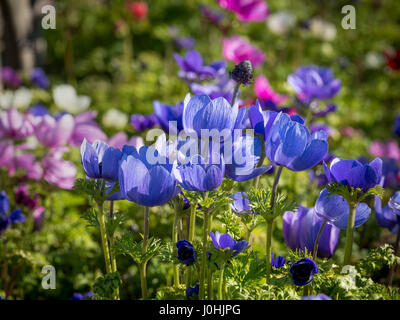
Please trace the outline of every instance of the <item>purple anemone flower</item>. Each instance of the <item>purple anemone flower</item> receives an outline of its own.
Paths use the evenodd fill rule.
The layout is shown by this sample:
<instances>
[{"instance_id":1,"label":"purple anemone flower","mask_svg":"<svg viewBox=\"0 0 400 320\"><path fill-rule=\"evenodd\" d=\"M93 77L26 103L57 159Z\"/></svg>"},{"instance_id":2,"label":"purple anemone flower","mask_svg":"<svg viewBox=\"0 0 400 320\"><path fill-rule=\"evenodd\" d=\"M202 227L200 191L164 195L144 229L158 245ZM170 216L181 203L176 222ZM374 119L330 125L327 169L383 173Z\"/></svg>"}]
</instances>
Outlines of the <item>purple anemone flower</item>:
<instances>
[{"instance_id":1,"label":"purple anemone flower","mask_svg":"<svg viewBox=\"0 0 400 320\"><path fill-rule=\"evenodd\" d=\"M210 191L219 187L222 183L225 172L225 164L222 155L219 157L219 161L212 160L206 165L204 158L200 155L194 155L187 164L182 164L177 161L175 162L173 171L176 178L180 185L185 189L189 191Z\"/></svg>"},{"instance_id":2,"label":"purple anemone flower","mask_svg":"<svg viewBox=\"0 0 400 320\"><path fill-rule=\"evenodd\" d=\"M303 66L297 69L293 74L289 75L287 80L288 82L300 96L303 101L303 99L309 102L313 99L329 99L334 97L338 93L341 88L341 84L340 80L334 78L334 74L330 68L312 65L310 66Z\"/></svg>"},{"instance_id":3,"label":"purple anemone flower","mask_svg":"<svg viewBox=\"0 0 400 320\"><path fill-rule=\"evenodd\" d=\"M399 230L400 220L400 215L397 215L394 211L390 206L389 204L383 207L382 206L382 201L380 197L376 196L375 197L374 209L375 211L375 216L378 223L381 227L389 229L393 234L397 234Z\"/></svg>"},{"instance_id":4,"label":"purple anemone flower","mask_svg":"<svg viewBox=\"0 0 400 320\"><path fill-rule=\"evenodd\" d=\"M2 82L7 86L12 89L16 89L20 86L22 85L22 81L20 77L17 73L12 67L6 66L2 68L1 69L1 74Z\"/></svg>"},{"instance_id":5,"label":"purple anemone flower","mask_svg":"<svg viewBox=\"0 0 400 320\"><path fill-rule=\"evenodd\" d=\"M221 235L218 231L214 234L211 230L210 232L210 236L212 240L214 247L218 250L220 249L224 251L230 249L228 250L232 253L232 257L233 257L239 254L244 251L247 247L248 246L248 242L244 240L238 241L238 242L231 237L228 233L222 234Z\"/></svg>"},{"instance_id":6,"label":"purple anemone flower","mask_svg":"<svg viewBox=\"0 0 400 320\"><path fill-rule=\"evenodd\" d=\"M199 95L208 95L211 99L215 99L221 97L225 98L227 101L231 101L233 94L233 90L235 83L227 74L222 74L224 75L219 76L215 82L211 83L204 84L192 83L190 84L190 88L194 94ZM240 100L237 101L240 103Z\"/></svg>"},{"instance_id":7,"label":"purple anemone flower","mask_svg":"<svg viewBox=\"0 0 400 320\"><path fill-rule=\"evenodd\" d=\"M368 164L363 165L363 164L356 160L345 160L336 158L331 162L330 169L324 162L324 167L325 173L329 182L333 182L340 183L356 188L361 188L365 192L372 188L381 182L382 174L382 161L380 158L376 158Z\"/></svg>"},{"instance_id":8,"label":"purple anemone flower","mask_svg":"<svg viewBox=\"0 0 400 320\"><path fill-rule=\"evenodd\" d=\"M350 210L349 206L347 202L342 196L334 194L330 195L327 189L323 189L320 194L316 202L315 207L315 211L317 215L323 219L326 219L337 227L341 229L347 229L348 223L348 219ZM368 219L371 212L371 210L366 203L358 203L356 208L354 228L358 227L365 223Z\"/></svg>"},{"instance_id":9,"label":"purple anemone flower","mask_svg":"<svg viewBox=\"0 0 400 320\"><path fill-rule=\"evenodd\" d=\"M125 199L146 207L160 206L165 204L179 193L180 189L177 186L177 182L172 172L172 165L168 163L168 159L161 155L155 147L142 146L138 153L135 147L124 146L122 152L123 153L119 168L118 179L122 195Z\"/></svg>"},{"instance_id":10,"label":"purple anemone flower","mask_svg":"<svg viewBox=\"0 0 400 320\"><path fill-rule=\"evenodd\" d=\"M131 124L135 130L139 132L144 131L148 129L152 129L154 126L158 124L157 117L157 116L153 114L147 115L133 114L130 120Z\"/></svg>"},{"instance_id":11,"label":"purple anemone flower","mask_svg":"<svg viewBox=\"0 0 400 320\"><path fill-rule=\"evenodd\" d=\"M264 21L267 17L269 12L267 3L263 0L219 0L218 2L222 8L235 12L239 20L245 22Z\"/></svg>"},{"instance_id":12,"label":"purple anemone flower","mask_svg":"<svg viewBox=\"0 0 400 320\"><path fill-rule=\"evenodd\" d=\"M202 56L198 52L194 50L189 50L183 58L178 54L174 54L175 61L181 69L178 74L179 77L185 79L189 81L202 81L208 79L214 79L219 75L224 73L226 68L226 62L222 60L214 62L209 65L204 65Z\"/></svg>"},{"instance_id":13,"label":"purple anemone flower","mask_svg":"<svg viewBox=\"0 0 400 320\"><path fill-rule=\"evenodd\" d=\"M12 107L3 112L0 116L0 137L9 137L18 139L22 139L27 137L33 134L34 127L31 121L31 116L18 112L16 108Z\"/></svg>"},{"instance_id":14,"label":"purple anemone flower","mask_svg":"<svg viewBox=\"0 0 400 320\"><path fill-rule=\"evenodd\" d=\"M328 151L327 134L323 131L318 131L311 135L302 118L298 116L291 118L289 115L282 113L277 114L267 110L267 113L272 113L265 128L265 153L268 159L278 165L281 165L293 171L303 171L313 167L322 161ZM275 116L273 123L269 125L272 121Z\"/></svg>"},{"instance_id":15,"label":"purple anemone flower","mask_svg":"<svg viewBox=\"0 0 400 320\"><path fill-rule=\"evenodd\" d=\"M282 227L284 239L286 243L291 250L297 250L295 249L303 250L306 248L309 252L313 250L316 238L323 221L315 212L314 208L311 209L300 206L296 211L288 211L283 214L283 225ZM327 224L322 233L317 253L318 257L325 258L329 258L334 254L339 242L340 229L333 225Z\"/></svg>"},{"instance_id":16,"label":"purple anemone flower","mask_svg":"<svg viewBox=\"0 0 400 320\"><path fill-rule=\"evenodd\" d=\"M74 119L69 113L63 115L57 119L49 115L44 115L39 123L35 127L35 134L39 142L46 146L51 147L60 147L65 145L69 140L73 133L74 127Z\"/></svg>"},{"instance_id":17,"label":"purple anemone flower","mask_svg":"<svg viewBox=\"0 0 400 320\"><path fill-rule=\"evenodd\" d=\"M90 299L94 296L92 292L88 292L83 294L79 293L74 293L71 299L72 300L86 300Z\"/></svg>"},{"instance_id":18,"label":"purple anemone flower","mask_svg":"<svg viewBox=\"0 0 400 320\"><path fill-rule=\"evenodd\" d=\"M319 294L315 296L304 296L300 299L303 300L333 300L330 297L322 293Z\"/></svg>"},{"instance_id":19,"label":"purple anemone flower","mask_svg":"<svg viewBox=\"0 0 400 320\"><path fill-rule=\"evenodd\" d=\"M118 178L118 165L121 158L122 152L118 149L113 147L109 147L106 143L101 141L97 141L92 144L88 143L85 138L81 146L81 160L85 173L89 178L98 179L104 179L112 181L116 181Z\"/></svg>"},{"instance_id":20,"label":"purple anemone flower","mask_svg":"<svg viewBox=\"0 0 400 320\"><path fill-rule=\"evenodd\" d=\"M177 251L177 257L180 262L187 265L187 266L191 265L195 262L197 258L197 254L196 251L191 243L185 240L181 240L176 243Z\"/></svg>"},{"instance_id":21,"label":"purple anemone flower","mask_svg":"<svg viewBox=\"0 0 400 320\"><path fill-rule=\"evenodd\" d=\"M172 134L176 134L183 130L183 125L182 120L184 105L183 100L182 102L178 102L175 106L162 103L158 101L154 101L153 104L154 114L162 130L167 133Z\"/></svg>"},{"instance_id":22,"label":"purple anemone flower","mask_svg":"<svg viewBox=\"0 0 400 320\"><path fill-rule=\"evenodd\" d=\"M290 271L293 283L297 286L304 286L310 283L313 279L314 274L318 272L318 268L314 261L308 258L304 258L304 259L299 260L292 264Z\"/></svg>"},{"instance_id":23,"label":"purple anemone flower","mask_svg":"<svg viewBox=\"0 0 400 320\"><path fill-rule=\"evenodd\" d=\"M31 80L40 88L45 90L49 88L49 80L43 69L39 68L34 68L31 73Z\"/></svg>"}]
</instances>

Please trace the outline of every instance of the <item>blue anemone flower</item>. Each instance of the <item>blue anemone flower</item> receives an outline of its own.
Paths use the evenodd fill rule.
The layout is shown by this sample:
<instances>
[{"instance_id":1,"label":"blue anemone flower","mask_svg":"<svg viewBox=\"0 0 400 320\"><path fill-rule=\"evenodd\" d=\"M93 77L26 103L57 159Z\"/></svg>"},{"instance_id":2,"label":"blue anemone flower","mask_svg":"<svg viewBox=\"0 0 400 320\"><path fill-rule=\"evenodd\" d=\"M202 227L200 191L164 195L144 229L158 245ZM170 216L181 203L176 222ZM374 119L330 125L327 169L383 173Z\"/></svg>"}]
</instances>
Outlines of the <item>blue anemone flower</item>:
<instances>
[{"instance_id":1,"label":"blue anemone flower","mask_svg":"<svg viewBox=\"0 0 400 320\"><path fill-rule=\"evenodd\" d=\"M383 207L382 206L382 201L380 197L379 196L375 196L375 204L374 202L375 216L377 221L380 226L389 229L393 234L397 234L399 230L400 220L400 215L395 214L394 210L391 208L389 204Z\"/></svg>"},{"instance_id":2,"label":"blue anemone flower","mask_svg":"<svg viewBox=\"0 0 400 320\"><path fill-rule=\"evenodd\" d=\"M331 163L330 168L324 163L324 168L326 176L329 182L336 182L356 188L361 188L365 192L377 185L381 183L382 173L382 161L380 158L376 158L368 164L363 165L362 163L356 160L344 160L336 157Z\"/></svg>"},{"instance_id":3,"label":"blue anemone flower","mask_svg":"<svg viewBox=\"0 0 400 320\"><path fill-rule=\"evenodd\" d=\"M122 196L128 200L147 207L158 206L165 204L179 193L176 180L172 172L172 165L168 163L168 159L160 154L156 148L145 146L141 147L138 154L136 148L127 146L123 148L123 153L119 167L118 178Z\"/></svg>"},{"instance_id":4,"label":"blue anemone flower","mask_svg":"<svg viewBox=\"0 0 400 320\"><path fill-rule=\"evenodd\" d=\"M311 259L307 258L303 258L303 259L297 261L293 263L290 269L290 271L293 283L297 286L304 286L310 283L313 279L314 274L318 272L318 268L314 261Z\"/></svg>"},{"instance_id":5,"label":"blue anemone flower","mask_svg":"<svg viewBox=\"0 0 400 320\"><path fill-rule=\"evenodd\" d=\"M177 257L180 262L187 265L187 266L191 265L196 261L197 257L197 253L192 244L189 242L185 240L181 240L176 243L177 251Z\"/></svg>"},{"instance_id":6,"label":"blue anemone flower","mask_svg":"<svg viewBox=\"0 0 400 320\"><path fill-rule=\"evenodd\" d=\"M217 162L211 160L207 165L203 157L195 154L187 164L180 164L177 160L174 164L173 172L180 185L185 189L189 191L210 191L219 187L222 183L225 172L225 163L221 154Z\"/></svg>"},{"instance_id":7,"label":"blue anemone flower","mask_svg":"<svg viewBox=\"0 0 400 320\"><path fill-rule=\"evenodd\" d=\"M158 121L158 123L163 131L170 134L176 134L183 130L183 125L182 121L183 109L184 105L183 102L178 102L175 106L167 104L164 104L158 101L154 101L153 104L154 114ZM170 122L175 122L175 128L172 124L170 129ZM169 132L171 128L172 132Z\"/></svg>"},{"instance_id":8,"label":"blue anemone flower","mask_svg":"<svg viewBox=\"0 0 400 320\"><path fill-rule=\"evenodd\" d=\"M215 61L209 65L204 65L202 55L195 50L190 50L183 57L178 54L174 53L174 58L181 70L177 73L179 77L190 81L202 81L208 79L213 79L219 75L224 74L227 65L224 60Z\"/></svg>"},{"instance_id":9,"label":"blue anemone flower","mask_svg":"<svg viewBox=\"0 0 400 320\"><path fill-rule=\"evenodd\" d=\"M396 215L400 216L400 191L398 191L390 198L389 203L389 205L390 207Z\"/></svg>"},{"instance_id":10,"label":"blue anemone flower","mask_svg":"<svg viewBox=\"0 0 400 320\"><path fill-rule=\"evenodd\" d=\"M315 296L304 296L300 299L303 300L333 300L330 297L322 293L319 294Z\"/></svg>"},{"instance_id":11,"label":"blue anemone flower","mask_svg":"<svg viewBox=\"0 0 400 320\"><path fill-rule=\"evenodd\" d=\"M120 150L114 147L110 147L104 142L96 140L92 145L85 139L84 139L81 146L81 160L86 176L90 178L97 179L104 179L112 181L116 181L118 178L118 165L122 154Z\"/></svg>"},{"instance_id":12,"label":"blue anemone flower","mask_svg":"<svg viewBox=\"0 0 400 320\"><path fill-rule=\"evenodd\" d=\"M244 251L244 249L248 246L248 242L244 240L238 241L238 242L231 237L228 233L222 234L217 231L215 234L211 231L210 232L210 236L212 240L214 247L218 250L220 249L224 251L228 249L229 249L232 254L232 258L233 257Z\"/></svg>"},{"instance_id":13,"label":"blue anemone flower","mask_svg":"<svg viewBox=\"0 0 400 320\"><path fill-rule=\"evenodd\" d=\"M271 164L265 166L257 167L259 161L261 156L261 141L256 137L245 135L234 139L231 150L228 150L228 153L224 152L225 168L225 174L229 179L240 182L247 181L265 173L273 168Z\"/></svg>"},{"instance_id":14,"label":"blue anemone flower","mask_svg":"<svg viewBox=\"0 0 400 320\"><path fill-rule=\"evenodd\" d=\"M283 267L285 265L286 261L284 257L282 256L278 256L275 260L274 255L274 254L271 250L271 266L278 269Z\"/></svg>"},{"instance_id":15,"label":"blue anemone flower","mask_svg":"<svg viewBox=\"0 0 400 320\"><path fill-rule=\"evenodd\" d=\"M8 196L5 191L1 191L3 192L0 192L0 234L5 230L13 223L22 223L26 221L26 216L23 214L21 209L14 209L9 216L8 213L10 209L10 202Z\"/></svg>"},{"instance_id":16,"label":"blue anemone flower","mask_svg":"<svg viewBox=\"0 0 400 320\"><path fill-rule=\"evenodd\" d=\"M315 98L320 99L329 99L334 97L338 93L341 88L341 84L340 80L334 78L334 75L331 69L327 67L321 67L313 65L308 66L303 66L297 69L293 74L289 75L287 81L301 97L303 100L309 101Z\"/></svg>"},{"instance_id":17,"label":"blue anemone flower","mask_svg":"<svg viewBox=\"0 0 400 320\"><path fill-rule=\"evenodd\" d=\"M251 210L250 202L248 201L246 193L242 192L238 192L231 195L234 200L230 205L230 206L235 213L240 214L255 214Z\"/></svg>"},{"instance_id":18,"label":"blue anemone flower","mask_svg":"<svg viewBox=\"0 0 400 320\"><path fill-rule=\"evenodd\" d=\"M189 298L194 296L198 296L199 292L199 284L196 284L195 287L190 287L186 289L186 297Z\"/></svg>"},{"instance_id":19,"label":"blue anemone flower","mask_svg":"<svg viewBox=\"0 0 400 320\"><path fill-rule=\"evenodd\" d=\"M302 118L298 116L292 118L288 115L283 113L278 113L270 127L269 124L265 126L265 152L268 159L276 164L284 166L293 171L301 171L309 169L321 162L328 151L327 135L323 130L316 132L311 135Z\"/></svg>"},{"instance_id":20,"label":"blue anemone flower","mask_svg":"<svg viewBox=\"0 0 400 320\"><path fill-rule=\"evenodd\" d=\"M40 88L45 90L48 89L50 82L49 84L49 80L43 69L39 68L34 68L31 73L31 80Z\"/></svg>"},{"instance_id":21,"label":"blue anemone flower","mask_svg":"<svg viewBox=\"0 0 400 320\"><path fill-rule=\"evenodd\" d=\"M348 219L350 210L349 206L347 202L342 196L338 195L329 195L327 189L323 189L320 194L316 202L315 207L315 212L319 217L327 219L333 224L337 227L341 229L347 229L348 223ZM368 219L371 212L371 210L366 203L358 203L356 208L354 228L358 227L365 223Z\"/></svg>"},{"instance_id":22,"label":"blue anemone flower","mask_svg":"<svg viewBox=\"0 0 400 320\"><path fill-rule=\"evenodd\" d=\"M217 98L213 100L207 95L196 95L191 98L187 95L184 102L183 119L183 125L185 132L189 135L196 134L198 138L202 136L202 130L209 130L211 135L218 135L218 137L229 133L230 135L235 126L238 113L238 108L237 103L235 106L231 107L230 103L223 97Z\"/></svg>"}]
</instances>

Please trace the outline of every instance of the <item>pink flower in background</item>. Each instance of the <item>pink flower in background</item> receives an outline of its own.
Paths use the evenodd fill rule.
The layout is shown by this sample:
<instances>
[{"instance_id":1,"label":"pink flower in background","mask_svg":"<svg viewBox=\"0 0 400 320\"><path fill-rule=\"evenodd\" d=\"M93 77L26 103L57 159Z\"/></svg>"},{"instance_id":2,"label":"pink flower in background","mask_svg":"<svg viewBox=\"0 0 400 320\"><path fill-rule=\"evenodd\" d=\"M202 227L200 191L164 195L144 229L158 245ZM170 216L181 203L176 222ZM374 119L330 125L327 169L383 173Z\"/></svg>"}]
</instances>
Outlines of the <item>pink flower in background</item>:
<instances>
[{"instance_id":1,"label":"pink flower in background","mask_svg":"<svg viewBox=\"0 0 400 320\"><path fill-rule=\"evenodd\" d=\"M21 169L25 171L28 178L35 180L39 180L42 178L43 174L43 170L39 162L37 160L36 162L36 157L32 154L25 153L27 154L23 154L16 156L15 161L16 165L16 169L19 170Z\"/></svg>"},{"instance_id":2,"label":"pink flower in background","mask_svg":"<svg viewBox=\"0 0 400 320\"><path fill-rule=\"evenodd\" d=\"M236 64L244 60L250 60L254 68L255 67L262 64L265 60L265 54L257 48L251 45L250 45L248 41L236 35L228 39L228 38L223 39L223 55L227 60L232 61Z\"/></svg>"},{"instance_id":3,"label":"pink flower in background","mask_svg":"<svg viewBox=\"0 0 400 320\"><path fill-rule=\"evenodd\" d=\"M88 111L74 117L74 129L72 134L69 140L69 144L73 146L80 147L85 137L89 143L93 143L95 140L99 140L103 141L107 140L107 136L101 129L97 123L93 119L97 116L97 112L93 111Z\"/></svg>"},{"instance_id":4,"label":"pink flower in background","mask_svg":"<svg viewBox=\"0 0 400 320\"><path fill-rule=\"evenodd\" d=\"M49 115L41 116L41 121L37 124L35 132L37 138L39 142L46 146L51 147L60 147L65 145L71 137L74 130L74 118L69 114L63 114L58 120Z\"/></svg>"},{"instance_id":5,"label":"pink flower in background","mask_svg":"<svg viewBox=\"0 0 400 320\"><path fill-rule=\"evenodd\" d=\"M122 150L123 145L128 145L136 147L139 150L140 147L144 145L143 138L139 136L134 136L129 139L127 134L123 132L119 132L113 136L108 140L108 145Z\"/></svg>"},{"instance_id":6,"label":"pink flower in background","mask_svg":"<svg viewBox=\"0 0 400 320\"><path fill-rule=\"evenodd\" d=\"M386 141L388 142L383 142L376 140L371 143L369 150L370 154L376 157L383 157L392 158L396 160L396 161L400 161L400 149L396 141L392 140Z\"/></svg>"},{"instance_id":7,"label":"pink flower in background","mask_svg":"<svg viewBox=\"0 0 400 320\"><path fill-rule=\"evenodd\" d=\"M285 95L280 95L273 90L269 83L269 82L266 77L262 76L258 76L255 81L255 93L258 98L262 100L268 101L272 101L274 104L278 105L283 102L287 100L287 96Z\"/></svg>"},{"instance_id":8,"label":"pink flower in background","mask_svg":"<svg viewBox=\"0 0 400 320\"><path fill-rule=\"evenodd\" d=\"M263 21L267 18L268 14L268 6L265 0L218 0L221 7L228 10L235 12L239 20L246 22L259 21Z\"/></svg>"},{"instance_id":9,"label":"pink flower in background","mask_svg":"<svg viewBox=\"0 0 400 320\"><path fill-rule=\"evenodd\" d=\"M12 107L0 114L0 137L10 137L20 139L24 138L32 134L34 129L32 124L30 121L30 116L22 113L18 112L16 108Z\"/></svg>"},{"instance_id":10,"label":"pink flower in background","mask_svg":"<svg viewBox=\"0 0 400 320\"><path fill-rule=\"evenodd\" d=\"M63 154L69 150L66 148L57 148L59 149L54 149L50 152L42 159L42 163L44 171L44 179L51 184L63 189L72 189L74 185L75 177L77 171L73 163L62 159Z\"/></svg>"},{"instance_id":11,"label":"pink flower in background","mask_svg":"<svg viewBox=\"0 0 400 320\"><path fill-rule=\"evenodd\" d=\"M12 142L13 141L5 140L4 141L0 141L0 167L4 167L2 166L9 167L11 164L12 166L14 155L14 146Z\"/></svg>"}]
</instances>

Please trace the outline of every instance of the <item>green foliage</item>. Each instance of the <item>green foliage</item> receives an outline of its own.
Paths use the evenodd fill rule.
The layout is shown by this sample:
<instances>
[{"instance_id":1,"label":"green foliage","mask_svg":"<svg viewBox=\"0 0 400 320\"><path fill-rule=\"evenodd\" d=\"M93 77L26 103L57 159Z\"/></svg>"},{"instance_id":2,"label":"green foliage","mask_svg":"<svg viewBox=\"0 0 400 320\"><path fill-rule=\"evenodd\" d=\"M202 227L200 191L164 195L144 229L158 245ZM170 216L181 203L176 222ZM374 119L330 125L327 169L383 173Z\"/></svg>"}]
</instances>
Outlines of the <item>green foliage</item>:
<instances>
[{"instance_id":1,"label":"green foliage","mask_svg":"<svg viewBox=\"0 0 400 320\"><path fill-rule=\"evenodd\" d=\"M117 272L112 272L114 273L107 274L103 277L101 277L97 278L95 283L93 287L95 296L95 299L98 300L109 299L119 287L121 285L122 281L120 274Z\"/></svg>"}]
</instances>

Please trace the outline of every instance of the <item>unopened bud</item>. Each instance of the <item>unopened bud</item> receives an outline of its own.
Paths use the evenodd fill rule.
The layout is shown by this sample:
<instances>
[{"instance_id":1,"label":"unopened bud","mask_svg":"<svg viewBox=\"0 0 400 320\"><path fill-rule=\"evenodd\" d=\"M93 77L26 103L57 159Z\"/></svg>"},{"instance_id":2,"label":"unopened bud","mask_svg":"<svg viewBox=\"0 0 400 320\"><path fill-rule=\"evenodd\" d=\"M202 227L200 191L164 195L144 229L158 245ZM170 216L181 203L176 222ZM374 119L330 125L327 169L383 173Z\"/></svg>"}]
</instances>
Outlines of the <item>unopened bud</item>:
<instances>
[{"instance_id":1,"label":"unopened bud","mask_svg":"<svg viewBox=\"0 0 400 320\"><path fill-rule=\"evenodd\" d=\"M253 68L251 62L248 60L244 60L240 62L240 63L236 65L230 74L232 79L237 82L247 86L248 85L252 82L253 78Z\"/></svg>"}]
</instances>

